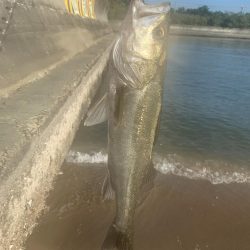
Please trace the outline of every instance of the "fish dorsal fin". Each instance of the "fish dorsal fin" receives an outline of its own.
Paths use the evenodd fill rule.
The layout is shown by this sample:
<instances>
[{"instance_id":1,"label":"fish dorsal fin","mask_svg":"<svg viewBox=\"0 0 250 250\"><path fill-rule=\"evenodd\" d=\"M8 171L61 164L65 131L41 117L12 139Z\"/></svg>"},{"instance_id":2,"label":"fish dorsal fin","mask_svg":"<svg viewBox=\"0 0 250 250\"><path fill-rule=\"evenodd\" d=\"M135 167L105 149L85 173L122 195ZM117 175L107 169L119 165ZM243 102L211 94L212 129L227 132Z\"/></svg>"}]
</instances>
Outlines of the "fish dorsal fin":
<instances>
[{"instance_id":1,"label":"fish dorsal fin","mask_svg":"<svg viewBox=\"0 0 250 250\"><path fill-rule=\"evenodd\" d=\"M108 107L107 94L105 94L92 108L88 111L87 116L84 123L85 126L92 126L106 121L108 117Z\"/></svg>"}]
</instances>

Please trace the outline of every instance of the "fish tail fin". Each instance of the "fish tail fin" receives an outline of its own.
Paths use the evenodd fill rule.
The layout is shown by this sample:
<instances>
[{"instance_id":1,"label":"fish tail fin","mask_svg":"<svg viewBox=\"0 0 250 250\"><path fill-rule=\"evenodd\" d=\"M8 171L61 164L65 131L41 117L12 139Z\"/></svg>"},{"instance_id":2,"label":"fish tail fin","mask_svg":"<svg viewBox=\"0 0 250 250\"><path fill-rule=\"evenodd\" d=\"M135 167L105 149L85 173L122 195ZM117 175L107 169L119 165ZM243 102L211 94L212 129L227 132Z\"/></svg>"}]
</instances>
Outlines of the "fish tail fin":
<instances>
[{"instance_id":1,"label":"fish tail fin","mask_svg":"<svg viewBox=\"0 0 250 250\"><path fill-rule=\"evenodd\" d=\"M116 225L112 225L109 230L107 234L101 249L104 250L133 250L132 238L131 235L122 232L118 230L115 226Z\"/></svg>"}]
</instances>

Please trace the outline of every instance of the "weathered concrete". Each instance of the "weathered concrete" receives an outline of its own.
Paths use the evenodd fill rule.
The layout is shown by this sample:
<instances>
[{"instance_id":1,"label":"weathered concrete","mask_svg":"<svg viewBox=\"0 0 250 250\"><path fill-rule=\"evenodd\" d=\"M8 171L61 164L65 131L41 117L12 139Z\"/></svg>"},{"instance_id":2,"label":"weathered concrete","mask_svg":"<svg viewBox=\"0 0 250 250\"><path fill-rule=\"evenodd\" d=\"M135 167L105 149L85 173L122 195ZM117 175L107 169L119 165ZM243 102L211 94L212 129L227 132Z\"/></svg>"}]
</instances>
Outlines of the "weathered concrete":
<instances>
[{"instance_id":1,"label":"weathered concrete","mask_svg":"<svg viewBox=\"0 0 250 250\"><path fill-rule=\"evenodd\" d=\"M0 56L0 87L7 87L10 89L14 83L23 85L19 81L30 82L39 75L46 73L50 69L67 60L79 52L93 44L98 39L111 32L108 26L99 22L88 19L83 19L78 16L71 16L63 11L51 8L45 5L39 5L21 4L17 2L13 10L13 15L10 15L4 6L12 6L6 2L2 9L4 13L1 13L9 23L2 23L2 29L6 30L0 39L2 42L2 50ZM9 90L1 90L0 96L9 93L3 93Z\"/></svg>"},{"instance_id":2,"label":"weathered concrete","mask_svg":"<svg viewBox=\"0 0 250 250\"><path fill-rule=\"evenodd\" d=\"M193 26L185 25L187 26L182 26L172 25L171 27L170 34L173 35L194 36L222 38L244 39L250 39L250 30L248 29L232 29L216 27L209 27Z\"/></svg>"},{"instance_id":3,"label":"weathered concrete","mask_svg":"<svg viewBox=\"0 0 250 250\"><path fill-rule=\"evenodd\" d=\"M0 14L7 16L2 26L0 60L0 250L11 249L21 249L27 237L32 231L40 214L45 208L45 200L48 192L52 187L54 178L60 171L60 167L69 148L80 123L86 112L101 82L101 77L107 63L114 36L108 26L99 22L69 15L59 9L44 4L31 4L27 1L11 2L16 4L5 8L10 2L3 0L0 7Z\"/></svg>"}]
</instances>

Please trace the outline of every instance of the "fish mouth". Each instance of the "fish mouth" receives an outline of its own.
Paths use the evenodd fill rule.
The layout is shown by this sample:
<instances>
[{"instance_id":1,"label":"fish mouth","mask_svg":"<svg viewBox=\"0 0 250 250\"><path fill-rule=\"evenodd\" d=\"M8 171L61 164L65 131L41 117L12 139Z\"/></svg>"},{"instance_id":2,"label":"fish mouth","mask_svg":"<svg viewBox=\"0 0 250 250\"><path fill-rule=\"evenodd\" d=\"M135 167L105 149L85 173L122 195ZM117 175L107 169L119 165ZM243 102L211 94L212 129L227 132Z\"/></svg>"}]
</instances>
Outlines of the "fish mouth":
<instances>
[{"instance_id":1,"label":"fish mouth","mask_svg":"<svg viewBox=\"0 0 250 250\"><path fill-rule=\"evenodd\" d=\"M136 2L136 4L138 8L138 17L145 17L155 15L159 15L166 14L170 12L171 7L170 3L166 2L157 4L145 4L144 1L140 0Z\"/></svg>"}]
</instances>

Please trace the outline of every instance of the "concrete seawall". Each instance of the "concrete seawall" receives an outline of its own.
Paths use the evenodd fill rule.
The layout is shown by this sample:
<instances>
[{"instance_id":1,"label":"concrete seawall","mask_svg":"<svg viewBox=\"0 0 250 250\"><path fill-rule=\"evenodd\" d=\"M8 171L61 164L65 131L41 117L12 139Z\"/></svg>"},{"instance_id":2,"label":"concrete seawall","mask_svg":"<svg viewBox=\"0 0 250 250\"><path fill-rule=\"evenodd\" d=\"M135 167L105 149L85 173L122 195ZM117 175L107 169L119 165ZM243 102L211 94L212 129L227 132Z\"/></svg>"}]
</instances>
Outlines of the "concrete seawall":
<instances>
[{"instance_id":1,"label":"concrete seawall","mask_svg":"<svg viewBox=\"0 0 250 250\"><path fill-rule=\"evenodd\" d=\"M34 2L28 1L4 1L0 2L0 13L2 17L0 42L0 181L0 250L11 249L21 249L27 237L32 231L36 223L37 219L45 208L45 200L49 191L53 186L53 180L60 171L60 167L71 144L78 127L86 112L96 91L101 83L101 78L108 62L110 50L115 38L108 25L92 20L69 15L60 9L45 4L41 1Z\"/></svg>"},{"instance_id":2,"label":"concrete seawall","mask_svg":"<svg viewBox=\"0 0 250 250\"><path fill-rule=\"evenodd\" d=\"M222 38L241 39L250 39L250 30L248 29L232 29L216 27L211 27L191 26L184 26L172 25L170 29L170 31L172 35L193 36Z\"/></svg>"}]
</instances>

